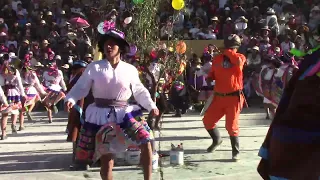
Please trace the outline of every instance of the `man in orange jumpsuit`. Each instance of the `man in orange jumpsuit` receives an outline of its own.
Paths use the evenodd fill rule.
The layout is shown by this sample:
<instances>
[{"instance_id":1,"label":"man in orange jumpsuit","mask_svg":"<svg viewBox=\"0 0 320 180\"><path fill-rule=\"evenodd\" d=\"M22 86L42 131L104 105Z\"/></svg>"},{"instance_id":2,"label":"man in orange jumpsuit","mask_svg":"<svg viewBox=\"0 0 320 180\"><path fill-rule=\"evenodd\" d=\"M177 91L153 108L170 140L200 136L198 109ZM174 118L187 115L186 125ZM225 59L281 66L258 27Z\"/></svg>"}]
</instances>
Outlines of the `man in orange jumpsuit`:
<instances>
[{"instance_id":1,"label":"man in orange jumpsuit","mask_svg":"<svg viewBox=\"0 0 320 180\"><path fill-rule=\"evenodd\" d=\"M212 64L211 71L208 75L208 81L215 80L214 97L211 104L204 115L203 122L206 129L210 135L213 141L212 145L206 150L209 152L213 152L222 142L218 129L216 125L221 118L225 115L226 119L226 129L230 137L232 148L232 159L236 161L239 159L239 137L238 139L239 131L239 127L238 125L239 117L244 101L244 97L242 92L243 86L243 73L242 71L246 60L245 56L236 52L241 44L241 40L238 35L232 34L224 41L225 48L224 52L214 57Z\"/></svg>"}]
</instances>

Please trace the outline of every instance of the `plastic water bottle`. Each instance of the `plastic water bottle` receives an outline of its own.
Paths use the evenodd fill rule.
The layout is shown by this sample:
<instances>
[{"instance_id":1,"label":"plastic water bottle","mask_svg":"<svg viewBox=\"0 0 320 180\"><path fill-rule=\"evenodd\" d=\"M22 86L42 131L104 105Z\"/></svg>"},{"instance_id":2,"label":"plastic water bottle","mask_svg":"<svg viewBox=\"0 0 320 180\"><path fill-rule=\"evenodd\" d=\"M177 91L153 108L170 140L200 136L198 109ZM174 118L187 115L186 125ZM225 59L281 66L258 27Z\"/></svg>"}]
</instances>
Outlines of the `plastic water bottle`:
<instances>
[{"instance_id":1,"label":"plastic water bottle","mask_svg":"<svg viewBox=\"0 0 320 180\"><path fill-rule=\"evenodd\" d=\"M153 170L157 170L158 168L158 163L159 165L158 159L159 161L159 156L157 152L158 151L154 151L153 153L152 160L152 168Z\"/></svg>"}]
</instances>

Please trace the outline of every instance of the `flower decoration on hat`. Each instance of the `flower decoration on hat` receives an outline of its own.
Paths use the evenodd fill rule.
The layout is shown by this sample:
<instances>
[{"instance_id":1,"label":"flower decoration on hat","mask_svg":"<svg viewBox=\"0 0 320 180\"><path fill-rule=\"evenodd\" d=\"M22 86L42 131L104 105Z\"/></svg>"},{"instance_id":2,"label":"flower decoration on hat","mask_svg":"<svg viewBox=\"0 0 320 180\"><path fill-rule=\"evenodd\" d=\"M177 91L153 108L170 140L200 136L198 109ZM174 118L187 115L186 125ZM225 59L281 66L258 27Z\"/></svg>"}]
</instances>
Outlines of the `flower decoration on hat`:
<instances>
[{"instance_id":1,"label":"flower decoration on hat","mask_svg":"<svg viewBox=\"0 0 320 180\"><path fill-rule=\"evenodd\" d=\"M100 34L105 34L110 30L115 29L115 22L111 21L106 21L102 22L98 25L97 29Z\"/></svg>"},{"instance_id":2,"label":"flower decoration on hat","mask_svg":"<svg viewBox=\"0 0 320 180\"><path fill-rule=\"evenodd\" d=\"M111 21L105 21L104 24L103 28L104 32L106 32L110 30L110 29L114 29L115 27L115 22Z\"/></svg>"}]
</instances>

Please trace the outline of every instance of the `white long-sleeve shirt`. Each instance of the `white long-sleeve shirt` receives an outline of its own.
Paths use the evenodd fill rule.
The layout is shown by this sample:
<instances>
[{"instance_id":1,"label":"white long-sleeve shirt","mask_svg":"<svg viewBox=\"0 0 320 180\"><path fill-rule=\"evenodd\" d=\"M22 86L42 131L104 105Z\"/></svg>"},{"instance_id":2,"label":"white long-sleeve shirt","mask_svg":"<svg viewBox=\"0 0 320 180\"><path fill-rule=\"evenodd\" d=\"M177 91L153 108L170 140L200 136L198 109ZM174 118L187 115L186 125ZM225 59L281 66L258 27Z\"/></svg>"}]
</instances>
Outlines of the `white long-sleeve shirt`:
<instances>
[{"instance_id":1,"label":"white long-sleeve shirt","mask_svg":"<svg viewBox=\"0 0 320 180\"><path fill-rule=\"evenodd\" d=\"M64 79L63 72L60 70L58 70L58 76L54 77L55 76L50 76L48 71L46 71L43 73L43 77L46 88L47 87L52 90L56 91L60 91L62 89L64 91L66 91L67 90L66 85Z\"/></svg>"},{"instance_id":2,"label":"white long-sleeve shirt","mask_svg":"<svg viewBox=\"0 0 320 180\"><path fill-rule=\"evenodd\" d=\"M77 82L66 96L65 101L68 101L74 104L79 100L87 96L87 95L91 89L94 98L108 99L112 100L127 101L133 95L136 101L146 109L150 111L157 108L156 104L152 100L149 92L140 81L138 71L134 66L123 61L120 61L115 70L108 61L104 60L100 60L89 64L84 72ZM109 122L115 120L111 120L107 116L111 110L110 108L99 108L93 103L87 108L86 113L86 121L95 124L102 125ZM125 113L132 111L136 108L132 106L130 106L123 108L115 108L116 118L117 123L119 123L123 120Z\"/></svg>"},{"instance_id":3,"label":"white long-sleeve shirt","mask_svg":"<svg viewBox=\"0 0 320 180\"><path fill-rule=\"evenodd\" d=\"M34 71L29 71L29 72L23 75L22 78L22 83L28 85L32 86L28 88L27 94L38 94L38 93L42 94L46 94L46 93L42 85L41 84L37 75Z\"/></svg>"},{"instance_id":4,"label":"white long-sleeve shirt","mask_svg":"<svg viewBox=\"0 0 320 180\"><path fill-rule=\"evenodd\" d=\"M11 74L4 75L5 83L5 85L11 85L15 86L15 88L9 89L8 92L7 96L24 96L26 95L24 89L23 85L22 84L22 80L20 74L20 72L16 69L15 75Z\"/></svg>"}]
</instances>

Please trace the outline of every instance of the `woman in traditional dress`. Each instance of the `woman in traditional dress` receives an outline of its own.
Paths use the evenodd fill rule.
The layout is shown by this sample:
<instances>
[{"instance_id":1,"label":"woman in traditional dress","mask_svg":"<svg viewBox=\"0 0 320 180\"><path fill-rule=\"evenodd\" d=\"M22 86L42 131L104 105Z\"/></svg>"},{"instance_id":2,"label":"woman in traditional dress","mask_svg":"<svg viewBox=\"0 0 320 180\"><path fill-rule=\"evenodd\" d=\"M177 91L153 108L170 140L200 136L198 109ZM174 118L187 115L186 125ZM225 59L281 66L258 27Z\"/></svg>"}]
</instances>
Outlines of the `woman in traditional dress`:
<instances>
[{"instance_id":1,"label":"woman in traditional dress","mask_svg":"<svg viewBox=\"0 0 320 180\"><path fill-rule=\"evenodd\" d=\"M320 176L319 166L320 168L320 138L319 134L320 130L319 112L320 106L320 96L319 91L320 83L319 64L320 51L319 49L311 54L307 54L299 65L299 69L295 72L285 89L280 102L274 119L267 133L266 138L261 147L259 153L261 160L258 167L258 171L261 177L265 180L281 179L282 180L318 180Z\"/></svg>"},{"instance_id":2,"label":"woman in traditional dress","mask_svg":"<svg viewBox=\"0 0 320 180\"><path fill-rule=\"evenodd\" d=\"M18 70L17 69L17 65L19 64L19 60L17 59L11 58L10 59L8 54L6 54L3 58L4 62L1 71L1 75L3 76L5 83L5 95L7 96L7 100L9 105L7 109L3 111L2 112L1 126L2 134L1 139L3 140L7 138L6 131L7 121L9 113L10 111L11 115L12 125L11 124L12 132L13 133L17 133L16 124L17 119L19 112L19 108L20 110L22 106L21 102L25 102L25 94L20 74ZM19 130L22 130L24 127L24 123L20 121L20 125Z\"/></svg>"},{"instance_id":3,"label":"woman in traditional dress","mask_svg":"<svg viewBox=\"0 0 320 180\"><path fill-rule=\"evenodd\" d=\"M77 143L81 126L84 122L84 113L89 104L93 103L94 99L92 95L92 94L91 90L88 95L77 102L75 106L70 110L68 118L68 122L67 126L68 134L67 141L73 143L73 153L72 164L71 168L76 169L74 170L84 169L86 166L86 164L79 162L77 162L75 158L76 152ZM83 61L76 61L71 68L71 73L70 82L68 83L67 90L69 92L79 79L84 71L88 64L87 62Z\"/></svg>"},{"instance_id":4,"label":"woman in traditional dress","mask_svg":"<svg viewBox=\"0 0 320 180\"><path fill-rule=\"evenodd\" d=\"M30 113L31 113L36 103L41 100L41 99L40 95L45 97L46 93L37 76L36 72L31 69L31 63L30 59L25 59L25 61L21 69L22 82L25 89L27 99L23 106L24 106L19 115L20 122L24 122L24 113L25 111L28 118L28 121L33 121L32 117Z\"/></svg>"},{"instance_id":5,"label":"woman in traditional dress","mask_svg":"<svg viewBox=\"0 0 320 180\"><path fill-rule=\"evenodd\" d=\"M152 135L149 133L150 129L145 121L137 121L137 117L141 116L142 112L139 106L127 104L128 99L133 95L138 103L155 115L160 114L148 91L140 81L137 69L133 66L121 60L121 54L128 53L129 45L124 38L124 33L115 29L102 28L99 32L104 33L100 38L98 45L99 49L104 55L105 59L89 64L79 80L67 95L65 99L65 108L69 111L77 101L87 96L91 88L94 97L95 103L90 104L86 111L85 122L81 130L76 156L77 160L93 160L94 162L100 160L101 164L100 176L103 180L112 179L112 171L114 162L113 155L117 153L124 152L130 143L140 146L141 152L141 160L144 170L144 180L151 180L152 166L152 150L151 145Z\"/></svg>"},{"instance_id":6,"label":"woman in traditional dress","mask_svg":"<svg viewBox=\"0 0 320 180\"><path fill-rule=\"evenodd\" d=\"M5 95L3 90L1 86L0 87L0 96L1 108L0 110L3 111L9 107L9 105L7 101L7 97ZM3 130L5 130L6 124L2 123L4 121L1 121L1 127L2 133L0 141L1 140L5 140L7 138L6 134L3 133Z\"/></svg>"},{"instance_id":7,"label":"woman in traditional dress","mask_svg":"<svg viewBox=\"0 0 320 180\"><path fill-rule=\"evenodd\" d=\"M45 86L47 91L47 95L43 100L44 105L46 108L48 112L49 123L52 123L52 110L55 113L59 112L58 111L56 104L65 97L66 85L64 80L62 71L58 69L55 58L54 59L50 61L49 66L43 73L44 85Z\"/></svg>"},{"instance_id":8,"label":"woman in traditional dress","mask_svg":"<svg viewBox=\"0 0 320 180\"><path fill-rule=\"evenodd\" d=\"M278 61L273 57L269 57L264 65L262 65L259 77L259 87L261 94L263 97L263 102L264 108L266 112L266 119L271 119L273 118L276 111L276 105L272 102L271 89L272 83L278 67L279 69L280 65L280 61Z\"/></svg>"},{"instance_id":9,"label":"woman in traditional dress","mask_svg":"<svg viewBox=\"0 0 320 180\"><path fill-rule=\"evenodd\" d=\"M202 102L204 102L212 95L214 87L215 81L211 81L213 82L210 84L208 84L206 80L201 81L203 82L199 95L198 100ZM204 64L200 69L201 73L199 73L199 76L203 76L204 79L206 79L211 69L212 63L212 56L205 56L205 60Z\"/></svg>"},{"instance_id":10,"label":"woman in traditional dress","mask_svg":"<svg viewBox=\"0 0 320 180\"><path fill-rule=\"evenodd\" d=\"M273 77L271 85L271 89L270 94L272 103L277 107L279 103L284 90L284 89L293 75L293 73L298 67L297 68L297 64L295 61L289 54L285 53L280 59L282 63L275 73Z\"/></svg>"}]
</instances>

